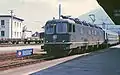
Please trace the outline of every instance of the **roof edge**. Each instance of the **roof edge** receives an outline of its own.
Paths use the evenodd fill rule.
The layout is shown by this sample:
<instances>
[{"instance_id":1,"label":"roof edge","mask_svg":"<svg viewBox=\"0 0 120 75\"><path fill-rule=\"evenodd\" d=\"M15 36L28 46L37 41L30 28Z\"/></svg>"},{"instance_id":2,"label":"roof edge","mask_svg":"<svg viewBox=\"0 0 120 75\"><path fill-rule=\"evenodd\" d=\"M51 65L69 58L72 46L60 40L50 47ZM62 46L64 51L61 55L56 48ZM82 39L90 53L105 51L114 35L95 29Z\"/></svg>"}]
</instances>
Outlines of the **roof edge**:
<instances>
[{"instance_id":1,"label":"roof edge","mask_svg":"<svg viewBox=\"0 0 120 75\"><path fill-rule=\"evenodd\" d=\"M25 20L14 16L13 17L13 19L17 19L18 20L23 21ZM0 17L12 17L11 15L0 15Z\"/></svg>"}]
</instances>

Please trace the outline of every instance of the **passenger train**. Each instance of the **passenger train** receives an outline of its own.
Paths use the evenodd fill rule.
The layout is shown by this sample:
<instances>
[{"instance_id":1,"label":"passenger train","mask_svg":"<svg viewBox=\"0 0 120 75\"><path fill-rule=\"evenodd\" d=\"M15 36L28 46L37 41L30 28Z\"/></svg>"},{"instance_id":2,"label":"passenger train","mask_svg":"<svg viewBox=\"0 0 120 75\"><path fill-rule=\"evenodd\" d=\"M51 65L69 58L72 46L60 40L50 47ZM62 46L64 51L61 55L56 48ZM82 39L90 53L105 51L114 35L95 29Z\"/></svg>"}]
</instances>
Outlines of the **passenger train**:
<instances>
[{"instance_id":1,"label":"passenger train","mask_svg":"<svg viewBox=\"0 0 120 75\"><path fill-rule=\"evenodd\" d=\"M111 30L103 30L106 32L106 36L107 44L109 45L113 45L119 43L119 37L118 33L110 31Z\"/></svg>"},{"instance_id":2,"label":"passenger train","mask_svg":"<svg viewBox=\"0 0 120 75\"><path fill-rule=\"evenodd\" d=\"M48 20L45 25L45 37L44 50L47 51L48 55L52 55L56 56L63 55L68 55L73 53L77 53L86 52L88 50L90 51L91 49L100 47L107 43L110 44L115 44L119 42L118 35L116 34L112 35L111 33L111 36L113 36L115 40L112 40L108 39L110 36L110 32L109 34L104 30L102 28L95 25L89 24L91 23L87 23L84 21L80 21L79 19L75 18L76 19L66 16L62 16L61 15L62 19L58 19Z\"/></svg>"}]
</instances>

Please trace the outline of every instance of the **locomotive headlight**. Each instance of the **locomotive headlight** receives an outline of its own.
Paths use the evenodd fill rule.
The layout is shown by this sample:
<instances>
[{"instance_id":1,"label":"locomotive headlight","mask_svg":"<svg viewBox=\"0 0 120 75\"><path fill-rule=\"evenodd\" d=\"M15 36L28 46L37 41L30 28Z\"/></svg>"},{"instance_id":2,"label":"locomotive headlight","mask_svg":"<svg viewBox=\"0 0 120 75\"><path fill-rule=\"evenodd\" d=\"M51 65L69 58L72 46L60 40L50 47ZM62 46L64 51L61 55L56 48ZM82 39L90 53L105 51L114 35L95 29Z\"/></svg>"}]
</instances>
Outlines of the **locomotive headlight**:
<instances>
[{"instance_id":1,"label":"locomotive headlight","mask_svg":"<svg viewBox=\"0 0 120 75\"><path fill-rule=\"evenodd\" d=\"M47 44L49 41L46 41Z\"/></svg>"},{"instance_id":2,"label":"locomotive headlight","mask_svg":"<svg viewBox=\"0 0 120 75\"><path fill-rule=\"evenodd\" d=\"M66 50L70 48L68 47L66 47Z\"/></svg>"},{"instance_id":3,"label":"locomotive headlight","mask_svg":"<svg viewBox=\"0 0 120 75\"><path fill-rule=\"evenodd\" d=\"M53 40L56 40L57 39L57 35L53 35Z\"/></svg>"},{"instance_id":4,"label":"locomotive headlight","mask_svg":"<svg viewBox=\"0 0 120 75\"><path fill-rule=\"evenodd\" d=\"M65 41L66 40L61 41L64 43Z\"/></svg>"}]
</instances>

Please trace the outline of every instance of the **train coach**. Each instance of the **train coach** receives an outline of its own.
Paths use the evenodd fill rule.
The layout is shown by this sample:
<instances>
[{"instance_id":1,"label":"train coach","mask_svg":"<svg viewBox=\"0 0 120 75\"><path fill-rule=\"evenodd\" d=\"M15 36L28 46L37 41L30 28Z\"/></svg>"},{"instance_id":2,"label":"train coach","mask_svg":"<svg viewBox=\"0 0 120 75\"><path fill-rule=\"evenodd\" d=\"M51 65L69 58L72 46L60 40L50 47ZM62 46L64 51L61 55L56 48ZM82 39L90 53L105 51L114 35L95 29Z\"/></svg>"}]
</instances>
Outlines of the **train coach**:
<instances>
[{"instance_id":1,"label":"train coach","mask_svg":"<svg viewBox=\"0 0 120 75\"><path fill-rule=\"evenodd\" d=\"M119 37L118 33L110 31L111 30L104 30L106 34L105 37L106 40L108 45L115 45L119 43Z\"/></svg>"},{"instance_id":2,"label":"train coach","mask_svg":"<svg viewBox=\"0 0 120 75\"><path fill-rule=\"evenodd\" d=\"M106 32L101 28L95 25L89 24L91 23L87 23L84 21L80 21L77 19L70 18L65 16L62 16L63 19L55 19L47 21L45 27L45 37L44 50L47 51L48 55L60 56L67 55L74 53L79 53L84 52L89 49L90 50L94 48L97 48L104 45L104 43L107 43L108 42L108 38L105 38L108 36ZM114 43L116 43L115 41ZM110 42L109 44L111 44Z\"/></svg>"}]
</instances>

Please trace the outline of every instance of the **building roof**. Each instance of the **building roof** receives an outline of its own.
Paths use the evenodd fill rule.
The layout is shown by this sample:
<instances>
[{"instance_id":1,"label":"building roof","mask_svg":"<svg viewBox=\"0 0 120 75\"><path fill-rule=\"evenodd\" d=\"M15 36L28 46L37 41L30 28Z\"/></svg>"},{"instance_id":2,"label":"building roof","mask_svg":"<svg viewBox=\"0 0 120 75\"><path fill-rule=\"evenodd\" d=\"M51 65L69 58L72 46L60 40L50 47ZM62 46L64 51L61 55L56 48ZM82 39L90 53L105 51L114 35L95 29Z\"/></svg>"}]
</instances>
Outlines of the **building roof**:
<instances>
[{"instance_id":1,"label":"building roof","mask_svg":"<svg viewBox=\"0 0 120 75\"><path fill-rule=\"evenodd\" d=\"M13 19L18 19L16 20L25 21L23 19L13 16ZM0 15L0 17L10 17L11 19L11 15Z\"/></svg>"},{"instance_id":2,"label":"building roof","mask_svg":"<svg viewBox=\"0 0 120 75\"><path fill-rule=\"evenodd\" d=\"M120 10L119 12L120 8L119 0L97 0L100 5L102 6L105 11L110 17L114 22L116 25L120 25L120 12L119 14ZM109 3L108 4L108 2L109 2Z\"/></svg>"}]
</instances>

